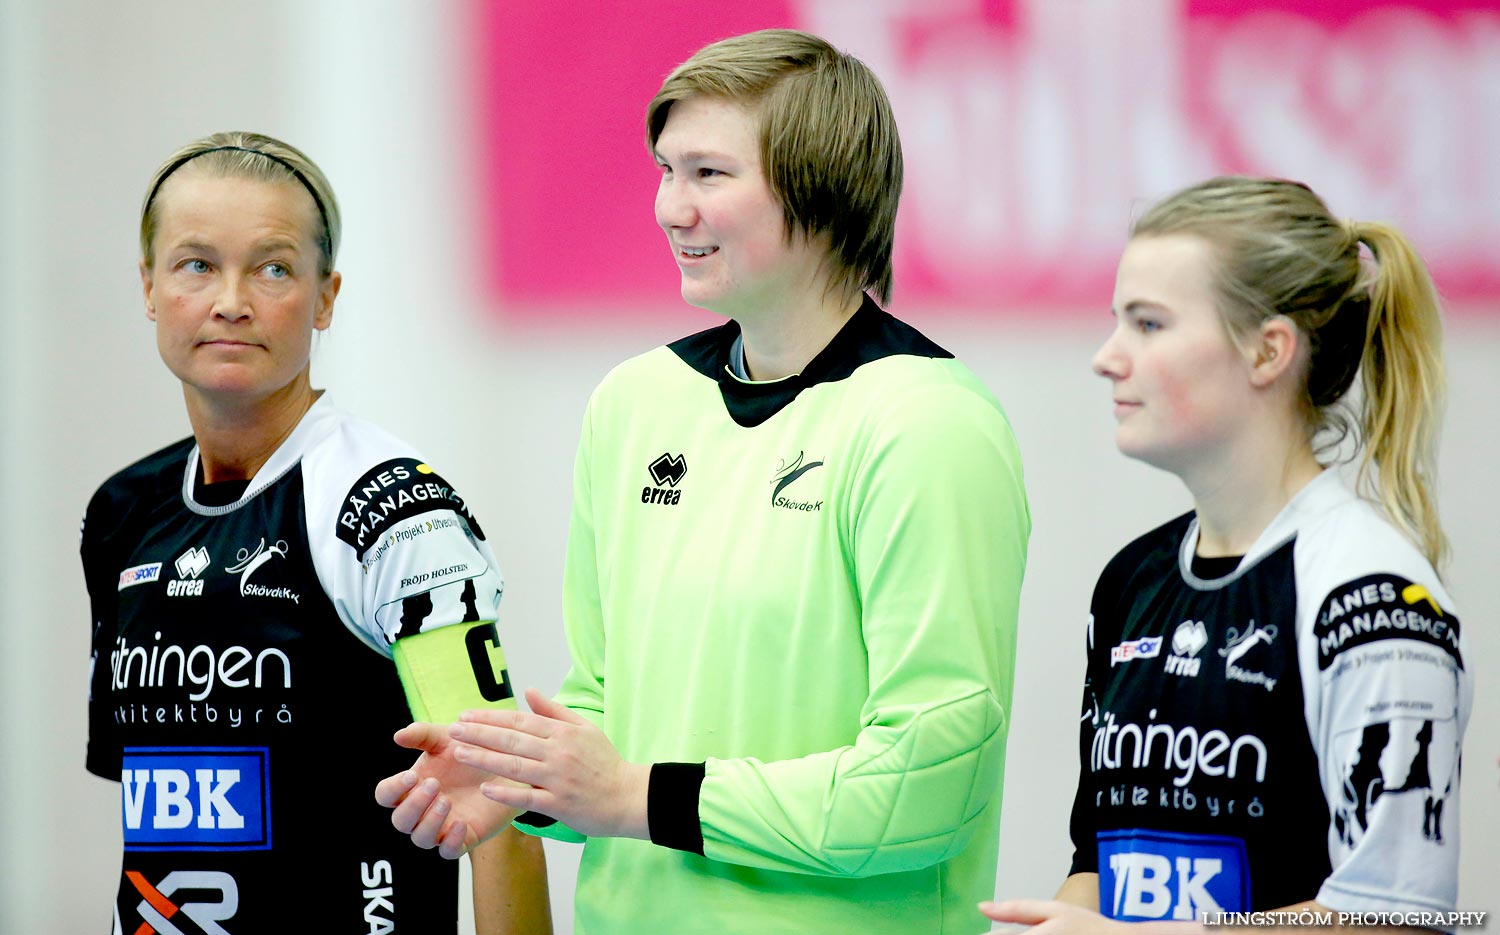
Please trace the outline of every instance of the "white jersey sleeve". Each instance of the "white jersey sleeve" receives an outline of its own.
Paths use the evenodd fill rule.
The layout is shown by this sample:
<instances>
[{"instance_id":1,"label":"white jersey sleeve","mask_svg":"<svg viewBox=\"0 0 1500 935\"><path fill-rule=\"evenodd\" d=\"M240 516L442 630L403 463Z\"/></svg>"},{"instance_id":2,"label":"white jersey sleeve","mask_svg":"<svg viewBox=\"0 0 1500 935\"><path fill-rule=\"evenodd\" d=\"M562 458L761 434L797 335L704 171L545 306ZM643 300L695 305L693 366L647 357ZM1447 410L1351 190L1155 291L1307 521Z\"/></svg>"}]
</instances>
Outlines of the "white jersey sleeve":
<instances>
[{"instance_id":1,"label":"white jersey sleeve","mask_svg":"<svg viewBox=\"0 0 1500 935\"><path fill-rule=\"evenodd\" d=\"M1449 595L1424 556L1369 504L1351 498L1299 534L1296 551L1300 667L1306 691L1306 713L1330 818L1328 845L1332 871L1317 895L1319 903L1344 911L1448 911L1456 908L1459 834L1458 764L1462 738L1472 704L1472 686L1460 624Z\"/></svg>"},{"instance_id":2,"label":"white jersey sleeve","mask_svg":"<svg viewBox=\"0 0 1500 935\"><path fill-rule=\"evenodd\" d=\"M461 495L411 448L370 423L344 416L329 426L328 435L309 449L303 460L308 530L316 571L342 622L370 646L389 657L395 640L457 623L496 620L503 580L480 525Z\"/></svg>"}]
</instances>

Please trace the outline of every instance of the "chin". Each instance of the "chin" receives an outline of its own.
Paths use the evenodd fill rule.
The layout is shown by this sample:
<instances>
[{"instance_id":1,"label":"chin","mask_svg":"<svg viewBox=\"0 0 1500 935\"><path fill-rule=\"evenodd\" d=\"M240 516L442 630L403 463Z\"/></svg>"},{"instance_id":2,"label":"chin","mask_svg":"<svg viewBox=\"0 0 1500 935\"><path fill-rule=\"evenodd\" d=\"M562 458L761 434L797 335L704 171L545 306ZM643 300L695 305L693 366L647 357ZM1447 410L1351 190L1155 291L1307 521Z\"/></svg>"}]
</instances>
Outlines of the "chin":
<instances>
[{"instance_id":1,"label":"chin","mask_svg":"<svg viewBox=\"0 0 1500 935\"><path fill-rule=\"evenodd\" d=\"M1125 456L1152 466L1165 468L1166 454L1157 447L1132 436L1127 432L1121 430L1116 433L1116 446L1119 452Z\"/></svg>"},{"instance_id":2,"label":"chin","mask_svg":"<svg viewBox=\"0 0 1500 935\"><path fill-rule=\"evenodd\" d=\"M686 304L729 318L735 317L725 306L721 295L685 282L681 289L681 297Z\"/></svg>"}]
</instances>

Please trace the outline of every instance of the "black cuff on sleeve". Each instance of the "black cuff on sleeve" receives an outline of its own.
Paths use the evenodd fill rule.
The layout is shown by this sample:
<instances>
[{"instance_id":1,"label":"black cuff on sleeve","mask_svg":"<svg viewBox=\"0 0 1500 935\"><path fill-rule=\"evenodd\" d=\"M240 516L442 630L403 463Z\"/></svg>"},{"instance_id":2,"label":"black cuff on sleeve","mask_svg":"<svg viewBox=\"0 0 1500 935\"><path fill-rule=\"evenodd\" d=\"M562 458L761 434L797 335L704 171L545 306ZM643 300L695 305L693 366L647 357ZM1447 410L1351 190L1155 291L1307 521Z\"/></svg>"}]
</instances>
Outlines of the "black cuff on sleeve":
<instances>
[{"instance_id":1,"label":"black cuff on sleeve","mask_svg":"<svg viewBox=\"0 0 1500 935\"><path fill-rule=\"evenodd\" d=\"M698 810L701 786L706 774L706 763L654 763L651 768L648 789L648 825L651 841L657 845L703 855L704 845Z\"/></svg>"}]
</instances>

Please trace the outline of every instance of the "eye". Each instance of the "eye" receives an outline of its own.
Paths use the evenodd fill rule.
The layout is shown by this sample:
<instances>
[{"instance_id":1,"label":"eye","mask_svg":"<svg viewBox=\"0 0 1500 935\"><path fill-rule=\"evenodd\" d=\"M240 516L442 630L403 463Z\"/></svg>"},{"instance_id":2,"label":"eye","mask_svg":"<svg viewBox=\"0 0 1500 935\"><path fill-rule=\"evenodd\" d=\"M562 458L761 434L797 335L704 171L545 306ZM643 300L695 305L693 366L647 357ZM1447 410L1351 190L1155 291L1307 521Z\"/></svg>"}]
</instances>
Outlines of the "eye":
<instances>
[{"instance_id":1,"label":"eye","mask_svg":"<svg viewBox=\"0 0 1500 935\"><path fill-rule=\"evenodd\" d=\"M670 177L672 174L672 170L670 166L664 162L659 162L657 165L663 177Z\"/></svg>"},{"instance_id":2,"label":"eye","mask_svg":"<svg viewBox=\"0 0 1500 935\"><path fill-rule=\"evenodd\" d=\"M697 176L700 178L709 178L725 174L721 171L713 168L705 167L700 167L697 171Z\"/></svg>"},{"instance_id":3,"label":"eye","mask_svg":"<svg viewBox=\"0 0 1500 935\"><path fill-rule=\"evenodd\" d=\"M181 264L180 268L185 271L194 274L201 274L209 272L210 268L209 264L205 261L200 259L188 259Z\"/></svg>"},{"instance_id":4,"label":"eye","mask_svg":"<svg viewBox=\"0 0 1500 935\"><path fill-rule=\"evenodd\" d=\"M273 262L265 265L262 269L268 276L274 279L285 279L291 275L291 270L285 265L279 262Z\"/></svg>"},{"instance_id":5,"label":"eye","mask_svg":"<svg viewBox=\"0 0 1500 935\"><path fill-rule=\"evenodd\" d=\"M1144 333L1150 333L1160 330L1162 326L1159 322L1153 319L1144 317L1136 319L1135 325L1138 330Z\"/></svg>"}]
</instances>

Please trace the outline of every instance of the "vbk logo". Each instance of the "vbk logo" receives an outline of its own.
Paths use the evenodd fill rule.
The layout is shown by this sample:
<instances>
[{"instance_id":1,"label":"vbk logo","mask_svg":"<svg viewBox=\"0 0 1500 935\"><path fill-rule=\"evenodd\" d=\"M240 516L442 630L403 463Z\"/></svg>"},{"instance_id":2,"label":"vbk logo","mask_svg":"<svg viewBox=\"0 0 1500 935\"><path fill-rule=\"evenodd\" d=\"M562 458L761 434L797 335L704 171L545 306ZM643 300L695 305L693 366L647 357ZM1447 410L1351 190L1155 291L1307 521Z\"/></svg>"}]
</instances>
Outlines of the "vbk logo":
<instances>
[{"instance_id":1,"label":"vbk logo","mask_svg":"<svg viewBox=\"0 0 1500 935\"><path fill-rule=\"evenodd\" d=\"M1193 920L1205 912L1248 912L1250 905L1250 878L1244 842L1238 838L1133 829L1098 833L1101 911L1107 916L1128 922L1164 919Z\"/></svg>"},{"instance_id":2,"label":"vbk logo","mask_svg":"<svg viewBox=\"0 0 1500 935\"><path fill-rule=\"evenodd\" d=\"M195 851L262 850L271 848L269 754L267 748L127 748L124 752L121 777L125 850L133 851L191 850Z\"/></svg>"},{"instance_id":3,"label":"vbk logo","mask_svg":"<svg viewBox=\"0 0 1500 935\"><path fill-rule=\"evenodd\" d=\"M153 886L142 873L126 869L125 874L142 898L136 909L144 923L134 930L134 935L189 935L168 920L180 913L194 923L199 931L208 935L231 935L217 922L232 919L238 909L238 893L236 881L230 874L218 871L173 871ZM208 891L216 891L220 897L217 902L205 902L200 899L172 901L172 897L180 890L190 891L199 896Z\"/></svg>"},{"instance_id":4,"label":"vbk logo","mask_svg":"<svg viewBox=\"0 0 1500 935\"><path fill-rule=\"evenodd\" d=\"M671 454L664 452L648 465L648 470L655 486L642 487L641 503L653 503L667 505L676 505L680 502L682 490L677 489L687 470L685 456Z\"/></svg>"}]
</instances>

